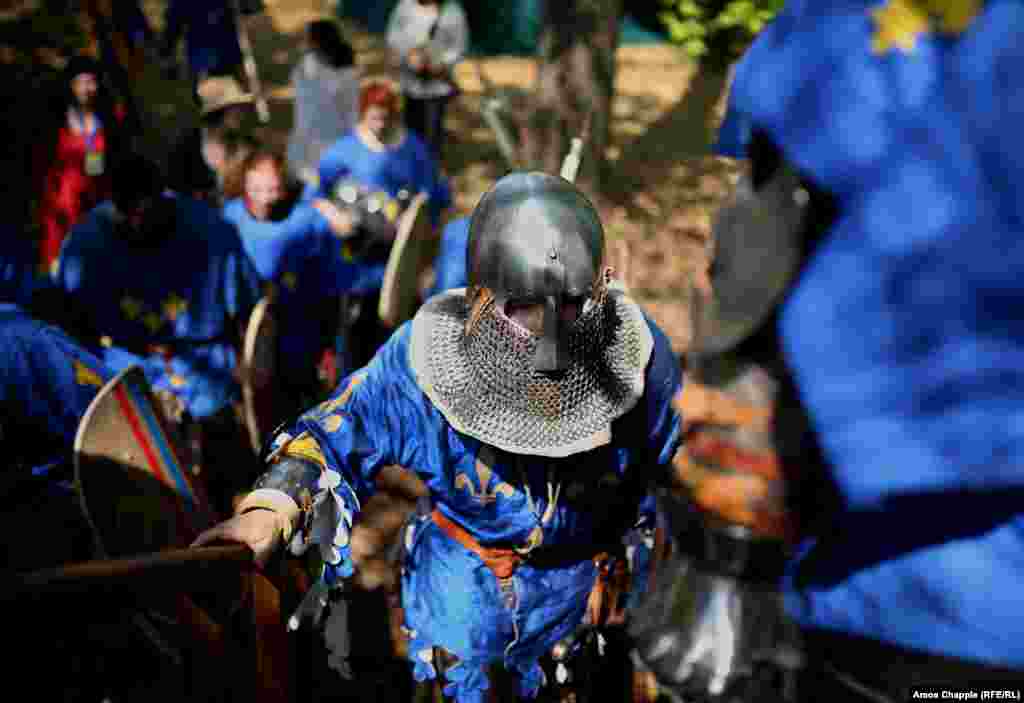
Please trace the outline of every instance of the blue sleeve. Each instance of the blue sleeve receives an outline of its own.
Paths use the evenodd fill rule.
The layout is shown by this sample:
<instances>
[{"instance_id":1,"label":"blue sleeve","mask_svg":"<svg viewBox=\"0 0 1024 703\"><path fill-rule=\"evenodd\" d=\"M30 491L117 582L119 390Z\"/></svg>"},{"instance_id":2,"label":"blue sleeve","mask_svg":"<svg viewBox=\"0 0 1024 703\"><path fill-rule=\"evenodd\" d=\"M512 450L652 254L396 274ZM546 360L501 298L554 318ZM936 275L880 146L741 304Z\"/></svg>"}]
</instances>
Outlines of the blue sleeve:
<instances>
[{"instance_id":1,"label":"blue sleeve","mask_svg":"<svg viewBox=\"0 0 1024 703\"><path fill-rule=\"evenodd\" d=\"M668 468L682 442L681 420L672 406L672 400L681 392L683 384L682 368L666 335L649 317L648 324L653 337L654 345L645 380L645 397L647 423L647 442L652 464Z\"/></svg>"},{"instance_id":2,"label":"blue sleeve","mask_svg":"<svg viewBox=\"0 0 1024 703\"><path fill-rule=\"evenodd\" d=\"M255 266L238 241L225 255L223 278L223 294L227 312L235 320L246 320L262 295L262 280ZM237 239L237 235L232 227L226 233Z\"/></svg>"},{"instance_id":3,"label":"blue sleeve","mask_svg":"<svg viewBox=\"0 0 1024 703\"><path fill-rule=\"evenodd\" d=\"M91 226L88 222L74 227L62 243L56 266L52 274L52 284L59 289L69 294L77 292L81 286L83 275L83 259L79 244L82 239L88 237L87 228Z\"/></svg>"},{"instance_id":4,"label":"blue sleeve","mask_svg":"<svg viewBox=\"0 0 1024 703\"><path fill-rule=\"evenodd\" d=\"M468 285L468 279L466 253L469 231L469 217L464 217L450 222L443 230L439 253L434 262L435 276L435 281L430 294L435 295L447 290L461 288Z\"/></svg>"},{"instance_id":5,"label":"blue sleeve","mask_svg":"<svg viewBox=\"0 0 1024 703\"><path fill-rule=\"evenodd\" d=\"M414 144L414 151L413 156L416 161L417 177L418 181L417 186L420 191L428 193L432 220L435 226L439 223L441 213L452 205L452 195L448 181L441 174L437 164L429 150L421 140L413 135L409 135Z\"/></svg>"},{"instance_id":6,"label":"blue sleeve","mask_svg":"<svg viewBox=\"0 0 1024 703\"><path fill-rule=\"evenodd\" d=\"M303 187L300 197L300 201L307 202L317 198L324 197L320 194L319 183L319 176L316 184L312 183L306 183Z\"/></svg>"},{"instance_id":7,"label":"blue sleeve","mask_svg":"<svg viewBox=\"0 0 1024 703\"><path fill-rule=\"evenodd\" d=\"M350 172L347 156L344 147L344 143L340 142L330 148L323 154L318 167L318 182L313 194L313 198L329 198L336 184Z\"/></svg>"},{"instance_id":8,"label":"blue sleeve","mask_svg":"<svg viewBox=\"0 0 1024 703\"><path fill-rule=\"evenodd\" d=\"M45 428L48 436L61 443L61 449L70 454L81 418L98 391L113 376L96 357L81 348L56 328L37 323L21 323L0 334L3 341L0 357L2 361L0 391L0 399L34 427Z\"/></svg>"},{"instance_id":9,"label":"blue sleeve","mask_svg":"<svg viewBox=\"0 0 1024 703\"><path fill-rule=\"evenodd\" d=\"M354 276L349 268L355 268L353 264L344 260L341 253L341 242L330 231L326 222L322 220L322 226L318 221L316 230L311 234L305 266L306 275L310 282L311 289L321 296L340 296L347 292L347 282Z\"/></svg>"},{"instance_id":10,"label":"blue sleeve","mask_svg":"<svg viewBox=\"0 0 1024 703\"><path fill-rule=\"evenodd\" d=\"M300 536L300 540L319 544L329 568L324 577L330 583L352 572L351 555L348 546L349 531L363 504L375 491L375 482L380 470L387 465L417 466L416 443L404 439L417 437L424 430L417 424L416 409L407 396L402 376L407 375L406 358L409 329L408 323L396 333L367 366L344 379L330 398L304 414L294 426L274 439L274 453L314 462L321 470L320 494L314 499L315 523L325 521L331 527ZM332 517L320 506L337 506Z\"/></svg>"}]
</instances>

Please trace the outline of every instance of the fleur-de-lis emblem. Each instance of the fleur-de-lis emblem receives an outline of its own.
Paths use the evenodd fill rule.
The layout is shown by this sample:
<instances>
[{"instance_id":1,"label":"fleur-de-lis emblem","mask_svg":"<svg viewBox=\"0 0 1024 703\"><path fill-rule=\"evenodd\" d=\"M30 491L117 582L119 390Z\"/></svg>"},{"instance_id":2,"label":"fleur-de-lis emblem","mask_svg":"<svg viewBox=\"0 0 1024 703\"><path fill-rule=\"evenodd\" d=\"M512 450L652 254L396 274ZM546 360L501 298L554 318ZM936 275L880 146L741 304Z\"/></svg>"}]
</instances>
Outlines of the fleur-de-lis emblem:
<instances>
[{"instance_id":1,"label":"fleur-de-lis emblem","mask_svg":"<svg viewBox=\"0 0 1024 703\"><path fill-rule=\"evenodd\" d=\"M475 470L479 488L474 483L471 477L464 473L460 473L456 476L455 483L456 490L464 490L473 498L482 505L488 505L496 500L500 495L510 499L516 492L510 484L499 480L493 488L489 487L493 473L493 466L497 457L493 448L485 445L478 452L475 464Z\"/></svg>"},{"instance_id":2,"label":"fleur-de-lis emblem","mask_svg":"<svg viewBox=\"0 0 1024 703\"><path fill-rule=\"evenodd\" d=\"M315 408L313 412L318 419L323 420L340 408L344 407L353 393L363 381L365 378L366 373L361 373L350 378L349 382L344 391L334 398L325 401Z\"/></svg>"},{"instance_id":3,"label":"fleur-de-lis emblem","mask_svg":"<svg viewBox=\"0 0 1024 703\"><path fill-rule=\"evenodd\" d=\"M162 304L163 311L166 319L172 322L176 321L180 315L187 311L188 306L187 301L182 298L175 293L171 293Z\"/></svg>"},{"instance_id":4,"label":"fleur-de-lis emblem","mask_svg":"<svg viewBox=\"0 0 1024 703\"><path fill-rule=\"evenodd\" d=\"M966 31L982 8L983 0L888 0L885 4L870 11L877 27L872 43L872 50L879 55L896 47L909 54L913 50L919 37L935 30L950 35L959 35Z\"/></svg>"}]
</instances>

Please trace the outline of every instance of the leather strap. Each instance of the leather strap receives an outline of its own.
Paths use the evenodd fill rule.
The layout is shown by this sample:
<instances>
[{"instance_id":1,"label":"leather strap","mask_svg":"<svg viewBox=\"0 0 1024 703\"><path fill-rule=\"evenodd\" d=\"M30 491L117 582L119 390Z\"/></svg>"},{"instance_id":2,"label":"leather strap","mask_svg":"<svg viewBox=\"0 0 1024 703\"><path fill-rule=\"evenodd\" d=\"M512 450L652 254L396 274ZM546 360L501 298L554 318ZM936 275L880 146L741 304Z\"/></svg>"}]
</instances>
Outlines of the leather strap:
<instances>
[{"instance_id":1,"label":"leather strap","mask_svg":"<svg viewBox=\"0 0 1024 703\"><path fill-rule=\"evenodd\" d=\"M435 524L449 537L480 557L498 579L507 579L511 576L524 558L513 549L487 547L481 544L466 530L448 518L437 509L431 511L431 517Z\"/></svg>"}]
</instances>

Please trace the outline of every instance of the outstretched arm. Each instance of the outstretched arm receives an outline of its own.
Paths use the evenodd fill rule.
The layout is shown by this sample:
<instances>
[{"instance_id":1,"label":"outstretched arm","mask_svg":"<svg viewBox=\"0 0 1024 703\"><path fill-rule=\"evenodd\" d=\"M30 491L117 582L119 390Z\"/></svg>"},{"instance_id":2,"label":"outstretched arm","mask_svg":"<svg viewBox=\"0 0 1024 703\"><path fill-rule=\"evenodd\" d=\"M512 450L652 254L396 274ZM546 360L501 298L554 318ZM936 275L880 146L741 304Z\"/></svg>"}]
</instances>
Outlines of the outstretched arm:
<instances>
[{"instance_id":1,"label":"outstretched arm","mask_svg":"<svg viewBox=\"0 0 1024 703\"><path fill-rule=\"evenodd\" d=\"M266 470L239 504L234 517L200 536L196 546L222 540L243 542L252 547L259 563L265 563L281 546L287 546L293 554L299 554L316 545L325 565L322 583L330 587L354 570L348 545L351 528L361 504L373 493L377 474L384 465L414 465L396 449L398 440L403 434L399 418L388 410L398 404L390 387L365 369L349 377L328 400L305 413L294 425L274 439L267 462Z\"/></svg>"}]
</instances>

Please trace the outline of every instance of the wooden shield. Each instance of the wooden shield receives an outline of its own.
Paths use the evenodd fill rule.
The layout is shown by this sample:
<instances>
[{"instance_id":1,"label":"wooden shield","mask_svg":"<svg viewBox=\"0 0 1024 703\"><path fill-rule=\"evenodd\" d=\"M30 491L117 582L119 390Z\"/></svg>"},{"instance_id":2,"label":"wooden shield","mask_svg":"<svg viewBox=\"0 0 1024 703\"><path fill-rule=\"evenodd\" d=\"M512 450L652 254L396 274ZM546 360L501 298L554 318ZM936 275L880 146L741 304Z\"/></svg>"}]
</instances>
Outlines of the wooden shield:
<instances>
[{"instance_id":1,"label":"wooden shield","mask_svg":"<svg viewBox=\"0 0 1024 703\"><path fill-rule=\"evenodd\" d=\"M413 316L420 305L419 288L420 278L426 268L432 264L439 246L438 238L434 236L426 194L420 192L401 215L398 224L398 230L385 270L379 301L378 314L381 321L388 327L395 328Z\"/></svg>"},{"instance_id":2,"label":"wooden shield","mask_svg":"<svg viewBox=\"0 0 1024 703\"><path fill-rule=\"evenodd\" d=\"M74 448L76 481L82 508L92 529L100 557L111 558L139 555L187 545L203 530L213 524L214 516L197 478L185 470L180 459L179 436L157 408L143 372L139 367L130 367L117 375L101 389L87 409L77 431Z\"/></svg>"},{"instance_id":3,"label":"wooden shield","mask_svg":"<svg viewBox=\"0 0 1024 703\"><path fill-rule=\"evenodd\" d=\"M243 368L242 385L244 420L253 451L259 453L265 436L273 430L274 380L277 368L278 326L273 305L269 298L264 298L258 302L250 316L243 345L242 364Z\"/></svg>"}]
</instances>

